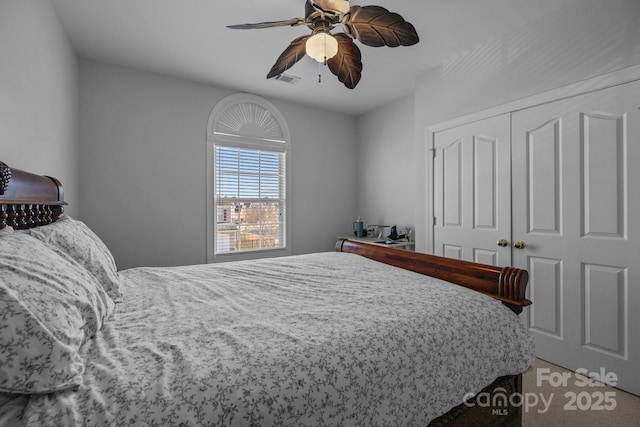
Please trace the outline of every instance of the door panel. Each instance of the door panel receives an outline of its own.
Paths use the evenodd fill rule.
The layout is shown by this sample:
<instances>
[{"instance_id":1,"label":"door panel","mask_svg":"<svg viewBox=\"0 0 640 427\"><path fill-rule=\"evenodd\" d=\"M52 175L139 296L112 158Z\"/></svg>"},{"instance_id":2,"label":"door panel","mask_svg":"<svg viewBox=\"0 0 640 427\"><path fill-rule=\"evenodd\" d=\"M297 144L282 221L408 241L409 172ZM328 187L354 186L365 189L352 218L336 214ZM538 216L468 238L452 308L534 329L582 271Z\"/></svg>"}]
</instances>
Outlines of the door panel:
<instances>
[{"instance_id":1,"label":"door panel","mask_svg":"<svg viewBox=\"0 0 640 427\"><path fill-rule=\"evenodd\" d=\"M498 265L498 254L496 250L490 250L476 249L473 256L474 262L491 265Z\"/></svg>"},{"instance_id":2,"label":"door panel","mask_svg":"<svg viewBox=\"0 0 640 427\"><path fill-rule=\"evenodd\" d=\"M607 266L585 264L584 268L585 286L584 300L585 322L585 338L584 343L585 347L606 353L612 356L625 357L627 342L625 323L626 314L625 309L625 297L628 287L628 283L626 279L626 269Z\"/></svg>"},{"instance_id":3,"label":"door panel","mask_svg":"<svg viewBox=\"0 0 640 427\"><path fill-rule=\"evenodd\" d=\"M497 226L497 209L498 189L496 181L496 172L497 168L496 161L498 140L497 137L491 138L480 136L473 136L473 170L474 174L473 179L473 213L474 211L473 225L474 229L478 229L495 230Z\"/></svg>"},{"instance_id":4,"label":"door panel","mask_svg":"<svg viewBox=\"0 0 640 427\"><path fill-rule=\"evenodd\" d=\"M581 125L584 136L582 143L583 154L582 158L584 192L582 210L584 214L583 222L584 226L583 233L584 237L598 237L618 239L624 239L626 235L626 222L624 216L626 209L626 193L625 184L626 180L625 161L626 139L624 133L626 129L626 114L581 113Z\"/></svg>"},{"instance_id":5,"label":"door panel","mask_svg":"<svg viewBox=\"0 0 640 427\"><path fill-rule=\"evenodd\" d=\"M536 339L536 349L539 357L570 369L587 368L590 373L604 369L617 375L620 388L640 395L640 333L635 329L640 323L640 247L639 204L640 173L629 168L640 160L640 82L635 82L519 111L512 114L512 159L513 238L526 242L525 249L513 251L513 266L530 269L529 291L534 304L528 312L528 320Z\"/></svg>"},{"instance_id":6,"label":"door panel","mask_svg":"<svg viewBox=\"0 0 640 427\"><path fill-rule=\"evenodd\" d=\"M527 207L527 231L560 236L560 199L562 179L562 165L560 159L561 137L561 117L556 117L527 132L526 142L526 178L528 195L525 200ZM521 169L517 163L513 173L519 174Z\"/></svg>"},{"instance_id":7,"label":"door panel","mask_svg":"<svg viewBox=\"0 0 640 427\"><path fill-rule=\"evenodd\" d=\"M511 227L510 160L510 115L506 114L437 133L434 139L434 213L435 217L434 232L434 253L438 255L496 265L511 265L511 251L509 246L500 247L495 244L500 238L510 242Z\"/></svg>"},{"instance_id":8,"label":"door panel","mask_svg":"<svg viewBox=\"0 0 640 427\"><path fill-rule=\"evenodd\" d=\"M462 219L462 172L463 168L462 159L462 139L457 139L442 148L442 160L444 165L443 190L447 196L442 200L444 201L442 216L444 220L444 226L452 228L459 228L463 226Z\"/></svg>"},{"instance_id":9,"label":"door panel","mask_svg":"<svg viewBox=\"0 0 640 427\"><path fill-rule=\"evenodd\" d=\"M530 256L528 268L530 275L530 283L534 282L538 285L534 287L530 285L529 290L529 297L532 301L536 301L535 307L531 306L527 313L530 317L530 329L536 331L540 334L551 336L557 338L562 339L563 324L562 317L563 313L562 308L562 289L563 285L562 264L562 260L537 257Z\"/></svg>"},{"instance_id":10,"label":"door panel","mask_svg":"<svg viewBox=\"0 0 640 427\"><path fill-rule=\"evenodd\" d=\"M460 246L455 246L447 244L443 244L442 247L443 251L442 255L449 258L458 259L462 259L463 248Z\"/></svg>"}]
</instances>

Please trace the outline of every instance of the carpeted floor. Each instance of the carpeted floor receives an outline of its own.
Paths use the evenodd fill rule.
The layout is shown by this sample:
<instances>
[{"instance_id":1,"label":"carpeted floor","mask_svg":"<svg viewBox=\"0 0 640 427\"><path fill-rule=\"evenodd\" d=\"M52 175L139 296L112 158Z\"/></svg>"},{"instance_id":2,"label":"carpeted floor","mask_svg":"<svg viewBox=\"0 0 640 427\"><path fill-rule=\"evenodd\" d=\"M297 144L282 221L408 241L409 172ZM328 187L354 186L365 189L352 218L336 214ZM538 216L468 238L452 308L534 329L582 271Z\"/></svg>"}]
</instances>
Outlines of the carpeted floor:
<instances>
[{"instance_id":1,"label":"carpeted floor","mask_svg":"<svg viewBox=\"0 0 640 427\"><path fill-rule=\"evenodd\" d=\"M575 427L598 427L605 426L628 427L640 427L640 397L600 383L593 381L540 359L536 359L533 365L523 376L523 396L525 403L523 407L523 427L545 427L550 426Z\"/></svg>"}]
</instances>

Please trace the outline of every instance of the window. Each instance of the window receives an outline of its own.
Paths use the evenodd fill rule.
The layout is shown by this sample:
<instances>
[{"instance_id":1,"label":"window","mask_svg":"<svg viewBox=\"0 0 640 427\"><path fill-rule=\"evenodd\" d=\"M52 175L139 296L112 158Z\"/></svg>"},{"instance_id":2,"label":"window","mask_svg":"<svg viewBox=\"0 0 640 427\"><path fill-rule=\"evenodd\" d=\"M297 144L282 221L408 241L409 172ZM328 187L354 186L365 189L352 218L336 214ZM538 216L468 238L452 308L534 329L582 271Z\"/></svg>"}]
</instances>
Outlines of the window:
<instances>
[{"instance_id":1,"label":"window","mask_svg":"<svg viewBox=\"0 0 640 427\"><path fill-rule=\"evenodd\" d=\"M263 256L275 252L288 253L287 215L288 211L288 167L290 146L288 140L288 132L283 120L273 105L261 98L245 94L239 94L223 99L213 110L209 121L208 136L208 202L209 206L208 225L208 261L213 261L218 257L230 257L243 258Z\"/></svg>"},{"instance_id":2,"label":"window","mask_svg":"<svg viewBox=\"0 0 640 427\"><path fill-rule=\"evenodd\" d=\"M286 156L285 152L230 146L215 143L215 199L216 209L215 250L216 254L245 251L281 248L286 247L285 219L286 215Z\"/></svg>"}]
</instances>

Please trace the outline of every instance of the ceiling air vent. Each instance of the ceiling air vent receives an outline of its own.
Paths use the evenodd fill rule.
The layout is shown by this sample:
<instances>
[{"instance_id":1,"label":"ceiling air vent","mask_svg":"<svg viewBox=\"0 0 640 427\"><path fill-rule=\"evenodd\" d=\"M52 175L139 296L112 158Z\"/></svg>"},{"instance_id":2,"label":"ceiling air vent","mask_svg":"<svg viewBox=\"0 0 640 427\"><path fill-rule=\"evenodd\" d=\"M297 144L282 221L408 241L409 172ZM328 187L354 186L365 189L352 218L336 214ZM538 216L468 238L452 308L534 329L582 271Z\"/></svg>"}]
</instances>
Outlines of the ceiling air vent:
<instances>
[{"instance_id":1,"label":"ceiling air vent","mask_svg":"<svg viewBox=\"0 0 640 427\"><path fill-rule=\"evenodd\" d=\"M296 84L301 78L296 76L285 74L284 73L279 75L275 76L275 79L286 83L292 84Z\"/></svg>"}]
</instances>

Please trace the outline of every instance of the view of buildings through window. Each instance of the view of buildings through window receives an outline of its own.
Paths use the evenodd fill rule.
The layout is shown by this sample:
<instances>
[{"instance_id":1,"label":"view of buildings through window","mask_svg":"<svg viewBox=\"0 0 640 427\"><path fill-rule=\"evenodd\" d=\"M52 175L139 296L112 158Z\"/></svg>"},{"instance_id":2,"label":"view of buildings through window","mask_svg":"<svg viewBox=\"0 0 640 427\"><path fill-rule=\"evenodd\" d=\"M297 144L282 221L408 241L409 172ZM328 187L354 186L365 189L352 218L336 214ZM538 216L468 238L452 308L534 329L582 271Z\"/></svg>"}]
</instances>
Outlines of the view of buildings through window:
<instances>
[{"instance_id":1,"label":"view of buildings through window","mask_svg":"<svg viewBox=\"0 0 640 427\"><path fill-rule=\"evenodd\" d=\"M216 254L279 248L285 247L285 228L284 224L286 200L285 181L285 152L220 145L215 146L216 235Z\"/></svg>"}]
</instances>

